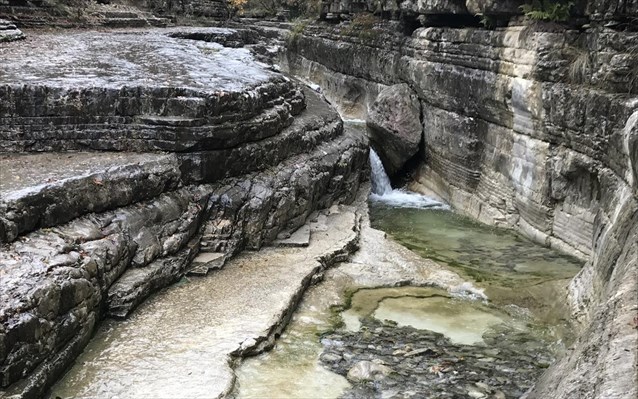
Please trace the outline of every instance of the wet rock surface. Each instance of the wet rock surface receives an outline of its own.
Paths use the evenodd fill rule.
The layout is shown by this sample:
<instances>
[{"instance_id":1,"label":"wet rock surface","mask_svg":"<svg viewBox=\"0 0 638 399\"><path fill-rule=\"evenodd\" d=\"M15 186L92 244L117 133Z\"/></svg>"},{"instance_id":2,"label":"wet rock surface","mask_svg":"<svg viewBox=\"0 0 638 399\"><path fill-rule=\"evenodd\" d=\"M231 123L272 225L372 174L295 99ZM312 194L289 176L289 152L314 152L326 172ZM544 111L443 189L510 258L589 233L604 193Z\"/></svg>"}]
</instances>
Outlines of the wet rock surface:
<instances>
[{"instance_id":1,"label":"wet rock surface","mask_svg":"<svg viewBox=\"0 0 638 399\"><path fill-rule=\"evenodd\" d=\"M552 355L538 342L530 339L523 334L497 333L485 336L487 346L454 345L441 334L409 327L401 327L369 318L362 321L361 331L355 332L334 332L322 336L321 341L324 349L320 357L321 362L333 372L346 376L354 386L343 394L341 398L385 398L389 397L406 398L414 397L445 398L518 398L533 385L538 377L553 360ZM361 373L362 368L369 371L364 377Z\"/></svg>"},{"instance_id":2,"label":"wet rock surface","mask_svg":"<svg viewBox=\"0 0 638 399\"><path fill-rule=\"evenodd\" d=\"M123 396L133 398L166 397L217 397L225 395L232 387L234 379L233 366L242 357L257 354L272 347L276 338L283 330L306 289L320 278L327 269L349 258L358 246L360 218L352 207L334 206L328 210L314 214L309 225L311 236L309 245L304 248L282 248L268 247L256 252L248 252L228 261L224 268L205 277L182 280L178 285L165 290L144 304L131 318L121 322L109 321L99 329L95 338L80 357L77 363L53 389L53 395L65 398Z\"/></svg>"},{"instance_id":3,"label":"wet rock surface","mask_svg":"<svg viewBox=\"0 0 638 399\"><path fill-rule=\"evenodd\" d=\"M100 214L90 215L51 229L42 229L19 238L5 248L0 255L2 264L0 295L3 304L0 315L3 324L2 381L5 387L28 376L25 380L11 387L9 392L31 397L38 396L80 351L87 341L96 323L105 314L121 317L128 315L141 301L153 292L177 280L188 271L189 262L199 250L220 251L232 256L245 248L257 249L276 238L281 230L298 228L315 209L328 206L337 201L350 202L358 189L361 167L367 156L361 136L346 135L321 147L310 155L302 155L268 171L221 182L217 185L189 186L161 195L154 199Z\"/></svg>"},{"instance_id":4,"label":"wet rock surface","mask_svg":"<svg viewBox=\"0 0 638 399\"><path fill-rule=\"evenodd\" d=\"M0 242L10 242L20 235L42 227L56 226L89 212L100 212L156 197L164 192L175 190L180 184L179 164L175 155L163 154L107 154L85 153L53 154L49 153L33 155L0 153Z\"/></svg>"}]
</instances>

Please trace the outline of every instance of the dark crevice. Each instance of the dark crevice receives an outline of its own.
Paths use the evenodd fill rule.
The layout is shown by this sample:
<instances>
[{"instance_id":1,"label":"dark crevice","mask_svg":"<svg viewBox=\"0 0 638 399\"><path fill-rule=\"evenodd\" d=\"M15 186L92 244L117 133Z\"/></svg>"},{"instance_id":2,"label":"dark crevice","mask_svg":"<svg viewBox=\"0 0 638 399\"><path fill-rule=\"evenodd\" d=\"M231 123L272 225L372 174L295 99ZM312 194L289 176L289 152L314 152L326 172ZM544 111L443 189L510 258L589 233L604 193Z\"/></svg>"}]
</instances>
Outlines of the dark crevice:
<instances>
[{"instance_id":1,"label":"dark crevice","mask_svg":"<svg viewBox=\"0 0 638 399\"><path fill-rule=\"evenodd\" d=\"M400 29L402 33L406 36L411 36L415 30L421 27L421 24L415 15L405 15L407 16L402 16L401 20Z\"/></svg>"},{"instance_id":2,"label":"dark crevice","mask_svg":"<svg viewBox=\"0 0 638 399\"><path fill-rule=\"evenodd\" d=\"M453 14L433 14L429 15L421 15L418 19L422 27L437 27L460 28L478 28L483 27L480 16Z\"/></svg>"},{"instance_id":3,"label":"dark crevice","mask_svg":"<svg viewBox=\"0 0 638 399\"><path fill-rule=\"evenodd\" d=\"M423 140L421 141L418 152L407 161L405 163L391 178L392 187L404 187L411 182L415 180L415 175L419 167L424 163L425 157L425 145L423 145Z\"/></svg>"}]
</instances>

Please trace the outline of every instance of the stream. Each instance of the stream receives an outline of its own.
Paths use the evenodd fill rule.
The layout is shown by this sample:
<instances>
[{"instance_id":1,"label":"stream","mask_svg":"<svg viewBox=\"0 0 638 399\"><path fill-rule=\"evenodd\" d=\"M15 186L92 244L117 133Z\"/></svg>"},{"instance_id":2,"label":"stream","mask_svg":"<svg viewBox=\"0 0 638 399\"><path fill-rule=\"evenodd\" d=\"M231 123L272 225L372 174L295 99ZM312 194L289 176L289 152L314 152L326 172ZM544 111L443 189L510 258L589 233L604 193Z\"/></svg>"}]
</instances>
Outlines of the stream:
<instances>
[{"instance_id":1,"label":"stream","mask_svg":"<svg viewBox=\"0 0 638 399\"><path fill-rule=\"evenodd\" d=\"M372 192L368 201L370 224L421 257L423 261L432 260L459 274L468 282L458 287L422 287L379 280L378 286L374 286L375 275L357 278L369 279L366 284L359 284L341 276L348 273L348 264L343 265L307 293L289 326L272 351L246 360L236 371L238 379L234 396L238 398L262 398L266 397L311 398L425 397L432 398L510 398L521 396L572 340L565 302L565 286L581 267L580 261L534 243L510 231L480 224L451 211L447 205L408 191L392 189L378 157L371 152Z\"/></svg>"},{"instance_id":2,"label":"stream","mask_svg":"<svg viewBox=\"0 0 638 399\"><path fill-rule=\"evenodd\" d=\"M485 226L458 215L445 204L419 194L392 188L378 158L371 152L372 194L349 208L326 210L311 218L308 248L269 248L241 254L222 269L204 278L187 278L151 297L126 321L105 320L75 364L53 388L50 397L210 397L263 398L519 398L572 340L565 302L565 286L581 267L581 263L505 230ZM357 209L362 218L358 249L349 260L315 275L318 266L317 257L353 238ZM254 340L296 308L289 298L300 298L304 294L289 323L270 351L243 359L262 351Z\"/></svg>"}]
</instances>

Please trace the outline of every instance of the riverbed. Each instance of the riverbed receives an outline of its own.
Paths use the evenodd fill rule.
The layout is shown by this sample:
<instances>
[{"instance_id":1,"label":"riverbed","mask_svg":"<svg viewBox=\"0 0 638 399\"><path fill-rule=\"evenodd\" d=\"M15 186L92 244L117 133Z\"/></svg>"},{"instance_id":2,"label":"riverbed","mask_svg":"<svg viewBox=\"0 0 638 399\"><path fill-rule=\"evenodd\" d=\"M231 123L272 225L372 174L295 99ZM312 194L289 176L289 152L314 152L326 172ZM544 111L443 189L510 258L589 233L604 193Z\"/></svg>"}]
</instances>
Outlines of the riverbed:
<instances>
[{"instance_id":1,"label":"riverbed","mask_svg":"<svg viewBox=\"0 0 638 399\"><path fill-rule=\"evenodd\" d=\"M381 255L364 256L365 245L350 263L344 264L327 275L326 279L307 294L289 327L272 351L245 361L237 370L238 380L235 395L240 398L277 397L303 398L308 397L334 398L341 397L411 397L412 393L424 394L428 397L517 397L526 391L572 339L563 298L565 285L581 266L579 261L534 243L510 231L481 225L440 206L413 207L414 200L404 206L396 203L388 204L375 197L369 205L370 231L387 233L386 241L399 243L424 262L434 262L461 277L461 285L435 278L428 281L392 277L391 268L400 268L401 257L382 259L375 268L363 269L355 267ZM387 376L370 373L371 381L354 381L345 377L360 362L374 362L392 371ZM406 354L415 351L418 356L405 358Z\"/></svg>"}]
</instances>

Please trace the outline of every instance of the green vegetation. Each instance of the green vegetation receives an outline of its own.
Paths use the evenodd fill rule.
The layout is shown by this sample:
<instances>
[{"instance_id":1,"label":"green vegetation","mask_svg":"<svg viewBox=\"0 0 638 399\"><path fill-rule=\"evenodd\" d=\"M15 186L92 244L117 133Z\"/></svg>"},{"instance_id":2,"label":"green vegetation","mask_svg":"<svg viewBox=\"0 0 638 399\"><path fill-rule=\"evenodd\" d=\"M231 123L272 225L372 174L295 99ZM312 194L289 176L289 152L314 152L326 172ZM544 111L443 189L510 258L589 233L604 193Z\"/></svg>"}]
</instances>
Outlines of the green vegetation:
<instances>
[{"instance_id":1,"label":"green vegetation","mask_svg":"<svg viewBox=\"0 0 638 399\"><path fill-rule=\"evenodd\" d=\"M496 28L497 22L497 20L495 16L489 15L481 15L481 18L480 23L484 28L488 29L492 29Z\"/></svg>"},{"instance_id":2,"label":"green vegetation","mask_svg":"<svg viewBox=\"0 0 638 399\"><path fill-rule=\"evenodd\" d=\"M562 22L569 20L571 8L575 5L573 1L566 2L563 0L533 0L531 3L522 5L520 8L527 18L533 20L539 21Z\"/></svg>"},{"instance_id":3,"label":"green vegetation","mask_svg":"<svg viewBox=\"0 0 638 399\"><path fill-rule=\"evenodd\" d=\"M292 45L296 42L300 35L302 35L309 23L309 20L297 19L294 23L287 37L288 46Z\"/></svg>"},{"instance_id":4,"label":"green vegetation","mask_svg":"<svg viewBox=\"0 0 638 399\"><path fill-rule=\"evenodd\" d=\"M381 31L375 29L376 25L380 23L381 19L371 13L364 12L355 15L348 26L342 30L343 34L360 38L360 39L369 41L377 38Z\"/></svg>"},{"instance_id":5,"label":"green vegetation","mask_svg":"<svg viewBox=\"0 0 638 399\"><path fill-rule=\"evenodd\" d=\"M274 17L285 11L289 18L294 18L306 17L309 18L318 18L321 7L321 0L247 0L247 4L244 8L247 15L258 17Z\"/></svg>"}]
</instances>

